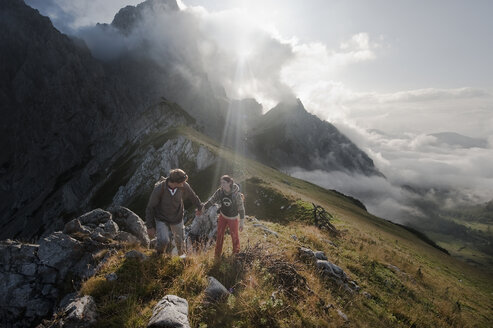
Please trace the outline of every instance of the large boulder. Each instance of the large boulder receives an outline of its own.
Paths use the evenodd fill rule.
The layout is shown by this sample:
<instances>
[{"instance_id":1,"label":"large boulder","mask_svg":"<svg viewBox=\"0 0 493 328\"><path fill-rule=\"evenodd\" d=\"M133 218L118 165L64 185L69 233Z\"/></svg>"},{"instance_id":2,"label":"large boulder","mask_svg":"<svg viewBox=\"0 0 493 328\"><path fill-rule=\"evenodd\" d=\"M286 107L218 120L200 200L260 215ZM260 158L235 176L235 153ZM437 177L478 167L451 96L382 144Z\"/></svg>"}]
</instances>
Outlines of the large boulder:
<instances>
[{"instance_id":1,"label":"large boulder","mask_svg":"<svg viewBox=\"0 0 493 328\"><path fill-rule=\"evenodd\" d=\"M120 229L129 233L135 236L141 243L145 247L149 247L150 241L148 234L147 229L143 220L136 214L127 208L120 206L116 206L110 209L113 216L113 220L117 223Z\"/></svg>"},{"instance_id":2,"label":"large boulder","mask_svg":"<svg viewBox=\"0 0 493 328\"><path fill-rule=\"evenodd\" d=\"M147 328L191 328L188 320L188 302L184 299L174 295L167 295L153 308L153 314L148 324Z\"/></svg>"}]
</instances>

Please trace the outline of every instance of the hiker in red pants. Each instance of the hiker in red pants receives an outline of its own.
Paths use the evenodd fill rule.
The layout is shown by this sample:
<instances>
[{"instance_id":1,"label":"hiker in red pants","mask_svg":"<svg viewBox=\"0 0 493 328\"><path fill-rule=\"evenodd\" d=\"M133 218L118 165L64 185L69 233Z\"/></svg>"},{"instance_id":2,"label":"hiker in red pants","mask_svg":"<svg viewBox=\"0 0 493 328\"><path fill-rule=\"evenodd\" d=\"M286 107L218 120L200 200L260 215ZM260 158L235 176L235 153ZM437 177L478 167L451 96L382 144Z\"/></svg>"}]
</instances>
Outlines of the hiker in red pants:
<instances>
[{"instance_id":1,"label":"hiker in red pants","mask_svg":"<svg viewBox=\"0 0 493 328\"><path fill-rule=\"evenodd\" d=\"M210 198L204 205L204 209L206 210L214 204L220 204L220 212L217 223L217 237L215 251L215 257L218 258L221 256L225 230L228 226L232 238L233 250L233 254L238 253L240 248L239 231L243 231L245 211L243 200L243 196L239 190L239 186L233 182L233 178L227 175L225 175L220 178L220 187Z\"/></svg>"}]
</instances>

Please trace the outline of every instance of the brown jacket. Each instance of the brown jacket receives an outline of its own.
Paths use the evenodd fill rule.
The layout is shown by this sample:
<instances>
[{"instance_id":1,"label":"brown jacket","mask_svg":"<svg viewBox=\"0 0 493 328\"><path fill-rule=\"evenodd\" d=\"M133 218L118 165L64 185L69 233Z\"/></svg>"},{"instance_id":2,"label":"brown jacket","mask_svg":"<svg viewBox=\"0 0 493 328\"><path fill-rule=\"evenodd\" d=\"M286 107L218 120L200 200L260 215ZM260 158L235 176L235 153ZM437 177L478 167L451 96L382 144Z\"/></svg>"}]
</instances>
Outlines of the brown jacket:
<instances>
[{"instance_id":1,"label":"brown jacket","mask_svg":"<svg viewBox=\"0 0 493 328\"><path fill-rule=\"evenodd\" d=\"M173 196L168 188L167 179L157 182L151 195L146 210L146 224L148 228L155 228L155 220L162 221L171 224L175 224L179 223L183 220L184 210L183 199L190 199L195 206L199 209L201 208L201 201L186 181L183 187L179 187Z\"/></svg>"}]
</instances>

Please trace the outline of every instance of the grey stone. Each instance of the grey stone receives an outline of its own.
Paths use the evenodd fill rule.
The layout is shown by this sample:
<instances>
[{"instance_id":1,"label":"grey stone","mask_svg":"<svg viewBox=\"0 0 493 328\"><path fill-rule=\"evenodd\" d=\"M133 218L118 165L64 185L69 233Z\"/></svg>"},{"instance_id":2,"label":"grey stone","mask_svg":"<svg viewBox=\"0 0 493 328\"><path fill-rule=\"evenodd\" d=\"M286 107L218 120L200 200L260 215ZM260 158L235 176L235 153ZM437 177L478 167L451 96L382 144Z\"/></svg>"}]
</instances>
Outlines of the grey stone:
<instances>
[{"instance_id":1,"label":"grey stone","mask_svg":"<svg viewBox=\"0 0 493 328\"><path fill-rule=\"evenodd\" d=\"M37 267L35 263L26 263L22 265L21 270L21 274L28 276L34 276L36 272L36 269Z\"/></svg>"},{"instance_id":2,"label":"grey stone","mask_svg":"<svg viewBox=\"0 0 493 328\"><path fill-rule=\"evenodd\" d=\"M120 206L111 207L110 210L113 216L113 220L117 223L120 229L129 233L135 236L141 243L145 247L149 247L150 242L146 227L144 221L136 214L127 208Z\"/></svg>"},{"instance_id":3,"label":"grey stone","mask_svg":"<svg viewBox=\"0 0 493 328\"><path fill-rule=\"evenodd\" d=\"M76 300L78 297L78 293L74 292L72 293L66 294L60 301L58 307L58 311L63 311L67 306L69 304Z\"/></svg>"},{"instance_id":4,"label":"grey stone","mask_svg":"<svg viewBox=\"0 0 493 328\"><path fill-rule=\"evenodd\" d=\"M117 274L113 272L114 273L110 273L106 275L105 276L106 280L109 281L114 281L118 279L118 278Z\"/></svg>"},{"instance_id":5,"label":"grey stone","mask_svg":"<svg viewBox=\"0 0 493 328\"><path fill-rule=\"evenodd\" d=\"M224 285L221 284L218 280L211 276L207 277L209 283L205 291L205 296L206 300L210 302L214 302L226 297L230 294L229 292Z\"/></svg>"},{"instance_id":6,"label":"grey stone","mask_svg":"<svg viewBox=\"0 0 493 328\"><path fill-rule=\"evenodd\" d=\"M319 260L328 260L324 252L320 251L315 251L314 254L315 258Z\"/></svg>"},{"instance_id":7,"label":"grey stone","mask_svg":"<svg viewBox=\"0 0 493 328\"><path fill-rule=\"evenodd\" d=\"M337 312L340 317L345 321L348 321L348 319L347 315L343 313L340 309L337 309Z\"/></svg>"},{"instance_id":8,"label":"grey stone","mask_svg":"<svg viewBox=\"0 0 493 328\"><path fill-rule=\"evenodd\" d=\"M71 266L78 262L83 255L84 251L81 243L75 239L67 235L60 232L56 232L42 239L39 246L38 255L40 262L45 265L56 268L60 275L59 278L63 279Z\"/></svg>"},{"instance_id":9,"label":"grey stone","mask_svg":"<svg viewBox=\"0 0 493 328\"><path fill-rule=\"evenodd\" d=\"M298 248L298 252L300 256L300 257L306 260L313 260L315 259L315 255L313 251L310 249L304 247L300 247Z\"/></svg>"},{"instance_id":10,"label":"grey stone","mask_svg":"<svg viewBox=\"0 0 493 328\"><path fill-rule=\"evenodd\" d=\"M80 233L85 234L90 234L91 231L85 227L84 228L79 220L80 219L74 219L66 223L64 228L63 233L68 234Z\"/></svg>"},{"instance_id":11,"label":"grey stone","mask_svg":"<svg viewBox=\"0 0 493 328\"><path fill-rule=\"evenodd\" d=\"M153 308L153 314L148 324L147 328L191 328L188 320L188 302L184 299L174 295L167 295Z\"/></svg>"},{"instance_id":12,"label":"grey stone","mask_svg":"<svg viewBox=\"0 0 493 328\"><path fill-rule=\"evenodd\" d=\"M140 252L135 250L131 250L125 254L125 258L129 259L131 258L135 258L139 260L146 260L147 258L148 257L144 254Z\"/></svg>"},{"instance_id":13,"label":"grey stone","mask_svg":"<svg viewBox=\"0 0 493 328\"><path fill-rule=\"evenodd\" d=\"M112 218L112 216L110 212L103 210L98 208L86 213L81 216L77 218L83 226L84 225L91 224L95 224L97 225L101 223L105 223Z\"/></svg>"},{"instance_id":14,"label":"grey stone","mask_svg":"<svg viewBox=\"0 0 493 328\"><path fill-rule=\"evenodd\" d=\"M262 230L266 233L271 234L278 238L278 233L268 228L262 224L261 224L255 223L257 224L253 224L253 226L258 228Z\"/></svg>"},{"instance_id":15,"label":"grey stone","mask_svg":"<svg viewBox=\"0 0 493 328\"><path fill-rule=\"evenodd\" d=\"M116 235L114 239L118 241L124 242L132 245L141 243L140 242L134 235L125 231L119 231L117 235Z\"/></svg>"},{"instance_id":16,"label":"grey stone","mask_svg":"<svg viewBox=\"0 0 493 328\"><path fill-rule=\"evenodd\" d=\"M347 281L348 280L346 275L342 268L326 260L317 260L316 264L319 269L326 275L330 277L334 277L335 279L339 279L343 281Z\"/></svg>"},{"instance_id":17,"label":"grey stone","mask_svg":"<svg viewBox=\"0 0 493 328\"><path fill-rule=\"evenodd\" d=\"M64 323L62 327L72 328L76 328L89 327L96 323L97 315L96 308L96 304L94 300L91 296L84 296L74 300L67 305L64 309L65 314L62 319Z\"/></svg>"},{"instance_id":18,"label":"grey stone","mask_svg":"<svg viewBox=\"0 0 493 328\"><path fill-rule=\"evenodd\" d=\"M90 236L93 240L101 243L105 243L109 241L109 239L103 235L104 231L100 228L97 228Z\"/></svg>"},{"instance_id":19,"label":"grey stone","mask_svg":"<svg viewBox=\"0 0 493 328\"><path fill-rule=\"evenodd\" d=\"M118 226L114 221L110 219L105 223L104 224L102 227L104 233L103 234L104 236L112 239L117 235L119 231L119 227Z\"/></svg>"}]
</instances>

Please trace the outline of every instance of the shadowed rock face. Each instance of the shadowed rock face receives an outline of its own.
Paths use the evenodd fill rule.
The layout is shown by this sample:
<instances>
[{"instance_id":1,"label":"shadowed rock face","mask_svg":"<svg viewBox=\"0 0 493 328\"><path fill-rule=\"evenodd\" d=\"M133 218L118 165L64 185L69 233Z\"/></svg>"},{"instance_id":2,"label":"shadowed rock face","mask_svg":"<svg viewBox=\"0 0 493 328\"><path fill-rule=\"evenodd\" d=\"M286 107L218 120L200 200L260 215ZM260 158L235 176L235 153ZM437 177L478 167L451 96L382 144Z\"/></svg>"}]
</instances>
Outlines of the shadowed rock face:
<instances>
[{"instance_id":1,"label":"shadowed rock face","mask_svg":"<svg viewBox=\"0 0 493 328\"><path fill-rule=\"evenodd\" d=\"M159 98L165 94L157 89L150 90L132 89L137 84L150 85L149 81L144 83L142 74L138 76L140 80L134 81L127 75L120 76L118 68L100 62L92 57L88 49L79 41L72 40L55 29L48 18L18 0L5 0L0 3L0 41L2 48L0 55L0 99L2 120L0 134L0 239L17 237L30 238L40 236L43 232L63 228L62 216L89 208L86 200L102 177L108 174L107 169L119 155L127 151L126 147L138 143L144 136L178 125L192 124L194 120L178 106ZM165 1L151 1L149 5L165 5ZM133 66L132 70L139 68L138 63L129 61ZM146 70L152 70L147 62Z\"/></svg>"}]
</instances>

